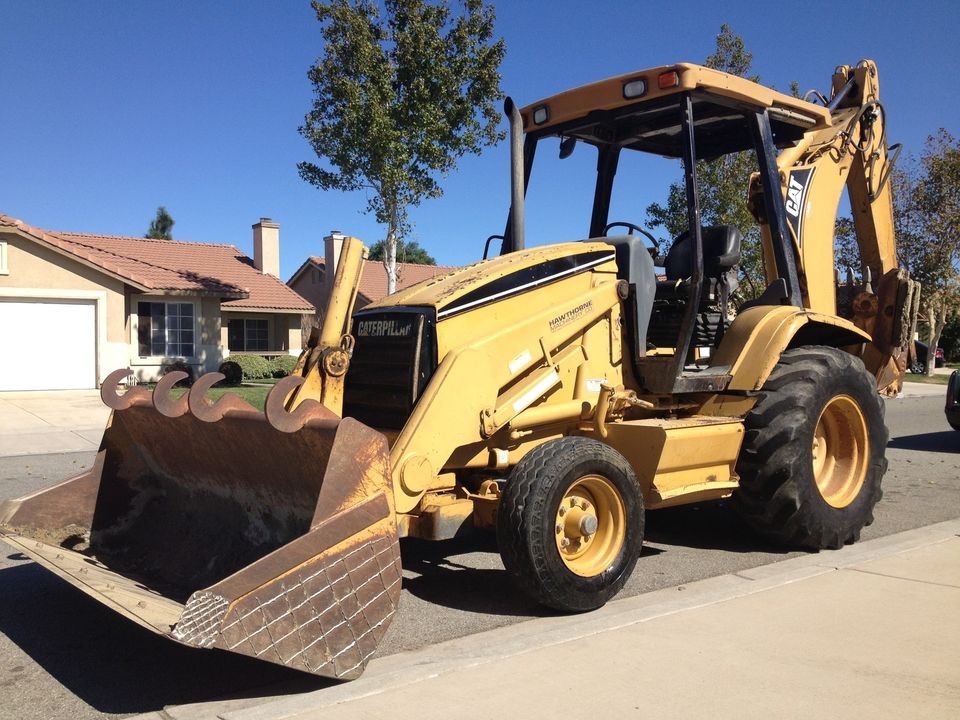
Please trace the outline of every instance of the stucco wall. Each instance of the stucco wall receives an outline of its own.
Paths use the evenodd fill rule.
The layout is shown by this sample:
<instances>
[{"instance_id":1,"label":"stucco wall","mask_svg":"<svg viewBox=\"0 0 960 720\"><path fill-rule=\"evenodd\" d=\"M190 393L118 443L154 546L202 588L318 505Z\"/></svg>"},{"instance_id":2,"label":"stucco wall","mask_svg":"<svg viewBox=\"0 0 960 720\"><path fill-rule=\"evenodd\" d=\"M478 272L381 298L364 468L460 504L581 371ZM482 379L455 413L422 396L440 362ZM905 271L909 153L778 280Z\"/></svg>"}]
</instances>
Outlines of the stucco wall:
<instances>
[{"instance_id":1,"label":"stucco wall","mask_svg":"<svg viewBox=\"0 0 960 720\"><path fill-rule=\"evenodd\" d=\"M327 296L328 290L325 280L325 271L312 266L306 270L289 286L296 292L312 304L317 309L325 307L327 303Z\"/></svg>"},{"instance_id":2,"label":"stucco wall","mask_svg":"<svg viewBox=\"0 0 960 720\"><path fill-rule=\"evenodd\" d=\"M303 315L295 314L278 315L278 327L283 327L283 323L286 322L287 341L286 348L291 355L298 356L303 348L302 330L303 322Z\"/></svg>"}]
</instances>

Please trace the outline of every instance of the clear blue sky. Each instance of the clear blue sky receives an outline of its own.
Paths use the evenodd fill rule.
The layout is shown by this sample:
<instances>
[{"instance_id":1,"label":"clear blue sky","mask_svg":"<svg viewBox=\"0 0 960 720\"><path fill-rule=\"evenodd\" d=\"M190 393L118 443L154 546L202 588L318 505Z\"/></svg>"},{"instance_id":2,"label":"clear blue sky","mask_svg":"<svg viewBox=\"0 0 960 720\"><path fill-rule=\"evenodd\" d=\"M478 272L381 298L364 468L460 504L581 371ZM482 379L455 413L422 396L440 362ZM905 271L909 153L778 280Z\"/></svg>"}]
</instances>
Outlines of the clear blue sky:
<instances>
[{"instance_id":1,"label":"clear blue sky","mask_svg":"<svg viewBox=\"0 0 960 720\"><path fill-rule=\"evenodd\" d=\"M176 239L231 243L251 254L251 225L264 215L281 223L282 274L286 280L308 254L322 254L322 237L334 227L373 243L383 235L358 194L322 193L298 179L296 162L313 158L297 130L312 98L305 71L323 50L310 2L67 2L47 0L0 0L0 91L0 212L45 228L142 236L158 205L166 205L176 221ZM754 69L765 82L785 91L795 79L803 89L827 89L834 66L868 57L879 62L882 98L888 110L890 139L917 153L926 136L942 126L959 137L960 3L945 0L760 3L756 2L630 2L596 1L506 2L497 3L497 30L507 41L502 87L522 105L571 86L637 69L679 61L701 62L711 53L722 22L728 22L754 55ZM466 158L445 183L446 196L413 210L414 237L443 264L462 264L479 258L485 236L502 231L509 194L507 147L504 143L479 158ZM541 235L561 240L581 235L588 220L560 196L532 219L543 223ZM643 223L646 202L664 199L668 178L662 173L641 180L643 197L622 218Z\"/></svg>"}]
</instances>

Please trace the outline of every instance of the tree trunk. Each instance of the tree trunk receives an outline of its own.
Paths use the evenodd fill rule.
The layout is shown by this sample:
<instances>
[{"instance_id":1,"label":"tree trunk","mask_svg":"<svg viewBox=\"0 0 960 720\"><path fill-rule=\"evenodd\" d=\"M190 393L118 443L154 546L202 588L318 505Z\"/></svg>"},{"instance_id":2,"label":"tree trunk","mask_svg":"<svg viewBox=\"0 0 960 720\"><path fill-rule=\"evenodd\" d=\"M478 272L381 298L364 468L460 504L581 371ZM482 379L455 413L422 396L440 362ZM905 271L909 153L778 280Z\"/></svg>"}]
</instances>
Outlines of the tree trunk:
<instances>
[{"instance_id":1,"label":"tree trunk","mask_svg":"<svg viewBox=\"0 0 960 720\"><path fill-rule=\"evenodd\" d=\"M387 276L387 294L393 294L396 290L397 277L396 266L396 257L397 241L395 227L389 227L385 241L383 264L385 268Z\"/></svg>"},{"instance_id":2,"label":"tree trunk","mask_svg":"<svg viewBox=\"0 0 960 720\"><path fill-rule=\"evenodd\" d=\"M935 373L936 359L936 349L938 345L940 337L947 321L947 303L944 301L932 302L928 311L928 316L930 332L928 347L926 371L926 376L933 376Z\"/></svg>"}]
</instances>

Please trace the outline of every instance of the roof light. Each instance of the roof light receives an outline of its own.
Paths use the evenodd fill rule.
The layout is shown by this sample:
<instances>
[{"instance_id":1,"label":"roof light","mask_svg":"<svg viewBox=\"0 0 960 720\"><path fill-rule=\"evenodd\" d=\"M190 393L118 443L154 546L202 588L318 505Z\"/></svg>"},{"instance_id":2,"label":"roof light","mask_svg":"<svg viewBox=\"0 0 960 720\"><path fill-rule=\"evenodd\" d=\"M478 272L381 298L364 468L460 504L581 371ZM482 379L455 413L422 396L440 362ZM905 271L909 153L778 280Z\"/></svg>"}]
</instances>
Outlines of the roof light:
<instances>
[{"instance_id":1,"label":"roof light","mask_svg":"<svg viewBox=\"0 0 960 720\"><path fill-rule=\"evenodd\" d=\"M675 70L660 74L658 81L658 87L661 89L667 89L679 86L679 73Z\"/></svg>"},{"instance_id":2,"label":"roof light","mask_svg":"<svg viewBox=\"0 0 960 720\"><path fill-rule=\"evenodd\" d=\"M630 99L640 97L646 93L647 89L646 79L640 78L626 82L623 87L623 98Z\"/></svg>"},{"instance_id":3,"label":"roof light","mask_svg":"<svg viewBox=\"0 0 960 720\"><path fill-rule=\"evenodd\" d=\"M533 112L533 120L536 125L540 125L546 122L549 118L549 110L547 106L540 106L535 108Z\"/></svg>"}]
</instances>

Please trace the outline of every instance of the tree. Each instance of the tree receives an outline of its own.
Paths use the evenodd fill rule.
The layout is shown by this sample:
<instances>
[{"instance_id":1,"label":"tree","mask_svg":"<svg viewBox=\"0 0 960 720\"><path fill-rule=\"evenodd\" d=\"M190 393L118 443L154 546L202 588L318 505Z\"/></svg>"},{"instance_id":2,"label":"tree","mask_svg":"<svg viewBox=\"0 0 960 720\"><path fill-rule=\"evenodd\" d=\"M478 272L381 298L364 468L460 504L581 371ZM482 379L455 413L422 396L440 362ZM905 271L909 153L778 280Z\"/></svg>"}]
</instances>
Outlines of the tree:
<instances>
[{"instance_id":1,"label":"tree","mask_svg":"<svg viewBox=\"0 0 960 720\"><path fill-rule=\"evenodd\" d=\"M397 245L396 254L397 261L403 263L409 263L427 265L436 265L436 261L428 252L415 241L398 241ZM383 261L385 256L385 241L381 240L371 246L369 253L369 259L374 260Z\"/></svg>"},{"instance_id":2,"label":"tree","mask_svg":"<svg viewBox=\"0 0 960 720\"><path fill-rule=\"evenodd\" d=\"M367 191L367 208L386 229L383 258L388 278L388 292L395 291L397 247L412 227L408 211L426 199L443 195L439 180L455 168L458 159L467 153L475 154L504 138L496 101L502 96L498 69L506 50L502 39L493 40L494 10L479 0L464 0L462 13L453 15L448 0L383 0L384 14L373 0L315 0L312 4L321 27L325 51L308 73L314 92L312 107L299 130L324 165L307 162L297 164L301 178L322 190Z\"/></svg>"},{"instance_id":3,"label":"tree","mask_svg":"<svg viewBox=\"0 0 960 720\"><path fill-rule=\"evenodd\" d=\"M899 259L914 279L922 282L921 301L921 317L926 319L928 326L928 343L932 353L938 345L943 329L960 308L960 143L942 127L937 133L928 137L918 162L913 163L899 175L900 184L895 187L895 215ZM927 373L932 375L934 364L931 360L927 365Z\"/></svg>"},{"instance_id":4,"label":"tree","mask_svg":"<svg viewBox=\"0 0 960 720\"><path fill-rule=\"evenodd\" d=\"M938 346L944 349L947 362L955 362L960 356L960 314L953 314L948 320L941 334L939 341Z\"/></svg>"},{"instance_id":5,"label":"tree","mask_svg":"<svg viewBox=\"0 0 960 720\"><path fill-rule=\"evenodd\" d=\"M751 174L758 169L754 151L747 151L725 155L713 161L698 161L697 168L700 197L701 221L703 225L731 224L742 230L741 259L738 269L740 288L737 293L743 300L758 296L766 286L761 254L760 229L747 206L747 195ZM759 76L748 74L752 66L752 54L746 50L742 39L725 22L716 38L716 50L704 61L707 67L743 77L755 82L759 81ZM687 229L687 206L685 188L682 182L671 183L666 204L652 203L647 209L648 224L654 227L664 227L673 238Z\"/></svg>"},{"instance_id":6,"label":"tree","mask_svg":"<svg viewBox=\"0 0 960 720\"><path fill-rule=\"evenodd\" d=\"M172 228L175 222L164 206L161 206L157 209L155 217L151 222L147 232L144 237L153 239L172 240Z\"/></svg>"}]
</instances>

